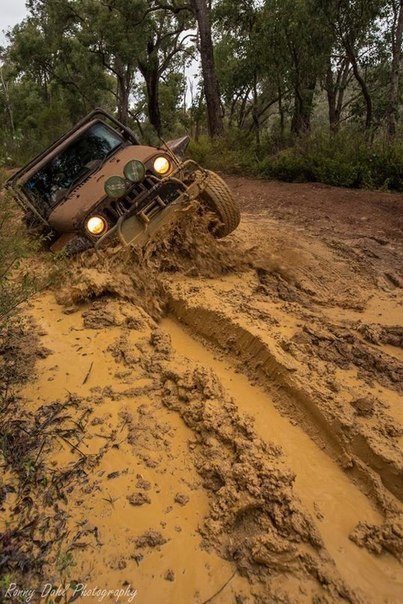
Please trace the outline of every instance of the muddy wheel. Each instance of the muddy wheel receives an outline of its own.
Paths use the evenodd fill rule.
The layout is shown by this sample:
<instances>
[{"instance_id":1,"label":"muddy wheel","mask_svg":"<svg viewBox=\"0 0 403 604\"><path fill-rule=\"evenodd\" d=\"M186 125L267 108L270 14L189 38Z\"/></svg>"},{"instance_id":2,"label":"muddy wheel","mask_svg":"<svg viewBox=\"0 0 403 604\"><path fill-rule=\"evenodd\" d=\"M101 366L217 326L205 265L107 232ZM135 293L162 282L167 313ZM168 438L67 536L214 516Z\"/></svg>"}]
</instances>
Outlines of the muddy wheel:
<instances>
[{"instance_id":1,"label":"muddy wheel","mask_svg":"<svg viewBox=\"0 0 403 604\"><path fill-rule=\"evenodd\" d=\"M220 223L212 225L211 231L216 238L221 238L226 236L236 229L240 221L240 211L238 203L234 198L226 183L216 173L209 171L205 189L200 197L201 201L213 212L217 215Z\"/></svg>"}]
</instances>

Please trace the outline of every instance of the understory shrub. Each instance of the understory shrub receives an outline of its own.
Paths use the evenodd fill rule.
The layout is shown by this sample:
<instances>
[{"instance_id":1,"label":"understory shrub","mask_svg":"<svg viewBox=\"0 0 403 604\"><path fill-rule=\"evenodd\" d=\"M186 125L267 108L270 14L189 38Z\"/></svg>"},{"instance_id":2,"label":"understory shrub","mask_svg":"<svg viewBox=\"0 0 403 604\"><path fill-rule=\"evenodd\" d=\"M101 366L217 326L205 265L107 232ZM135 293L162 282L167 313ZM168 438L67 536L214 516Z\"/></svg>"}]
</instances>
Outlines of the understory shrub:
<instances>
[{"instance_id":1,"label":"understory shrub","mask_svg":"<svg viewBox=\"0 0 403 604\"><path fill-rule=\"evenodd\" d=\"M202 137L197 141L192 141L189 150L190 156L207 168L229 173L248 175L268 179L276 179L289 182L318 182L343 187L381 189L396 191L403 191L403 141L397 138L392 144L381 138L369 142L362 132L346 128L337 134L318 132L296 139L292 145L278 151L278 140L274 141L267 137L258 148L251 135L230 134L216 141L211 141L206 137Z\"/></svg>"}]
</instances>

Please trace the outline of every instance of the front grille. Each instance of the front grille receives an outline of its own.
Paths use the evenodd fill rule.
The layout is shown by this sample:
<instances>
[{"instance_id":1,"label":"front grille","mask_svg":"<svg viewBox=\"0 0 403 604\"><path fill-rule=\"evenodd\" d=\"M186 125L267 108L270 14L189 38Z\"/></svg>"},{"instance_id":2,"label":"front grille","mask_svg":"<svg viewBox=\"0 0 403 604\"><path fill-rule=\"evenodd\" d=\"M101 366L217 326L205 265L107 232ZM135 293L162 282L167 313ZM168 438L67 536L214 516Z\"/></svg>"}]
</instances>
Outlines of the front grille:
<instances>
[{"instance_id":1,"label":"front grille","mask_svg":"<svg viewBox=\"0 0 403 604\"><path fill-rule=\"evenodd\" d=\"M117 199L113 199L107 198L100 210L111 225L115 224L121 216L125 215L130 211L131 214L138 213L141 218L146 221L150 220L154 216L164 207L174 201L185 187L176 182L165 181L150 194L151 189L160 182L154 175L148 174L142 182L133 184L124 197Z\"/></svg>"},{"instance_id":2,"label":"front grille","mask_svg":"<svg viewBox=\"0 0 403 604\"><path fill-rule=\"evenodd\" d=\"M122 216L124 215L138 204L138 200L147 195L148 191L157 183L155 177L148 176L140 183L134 183L124 197L115 200L111 199L107 199L105 205L102 210L109 222L113 224Z\"/></svg>"}]
</instances>

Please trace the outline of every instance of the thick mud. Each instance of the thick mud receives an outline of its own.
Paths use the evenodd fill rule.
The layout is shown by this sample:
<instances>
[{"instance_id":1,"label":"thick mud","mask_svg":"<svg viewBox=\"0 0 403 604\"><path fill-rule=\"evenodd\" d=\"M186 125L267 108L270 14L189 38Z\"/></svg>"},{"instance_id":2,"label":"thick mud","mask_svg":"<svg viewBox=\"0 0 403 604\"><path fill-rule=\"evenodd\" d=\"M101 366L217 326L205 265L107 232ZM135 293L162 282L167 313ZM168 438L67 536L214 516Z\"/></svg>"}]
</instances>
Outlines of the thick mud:
<instances>
[{"instance_id":1,"label":"thick mud","mask_svg":"<svg viewBox=\"0 0 403 604\"><path fill-rule=\"evenodd\" d=\"M141 252L109 250L99 255L88 252L75 261L63 287L39 296L25 309L36 325L33 350L21 343L27 369L15 382L29 381L16 387L12 420L31 435L22 465L11 454L6 460L1 492L3 547L8 547L2 570L39 590L44 583L63 584L68 598L81 583L83 601L98 601L88 589L110 589L109 600L117 599L112 590L124 589L140 602L400 602L403 594L402 545L402 360L401 241L396 227L401 196L343 193L338 190L279 185L270 207L271 184L231 179L245 209L241 226L228 240L214 241L196 207ZM11 358L3 345L1 359ZM30 538L31 550L20 545ZM320 210L314 203L322 195Z\"/></svg>"}]
</instances>

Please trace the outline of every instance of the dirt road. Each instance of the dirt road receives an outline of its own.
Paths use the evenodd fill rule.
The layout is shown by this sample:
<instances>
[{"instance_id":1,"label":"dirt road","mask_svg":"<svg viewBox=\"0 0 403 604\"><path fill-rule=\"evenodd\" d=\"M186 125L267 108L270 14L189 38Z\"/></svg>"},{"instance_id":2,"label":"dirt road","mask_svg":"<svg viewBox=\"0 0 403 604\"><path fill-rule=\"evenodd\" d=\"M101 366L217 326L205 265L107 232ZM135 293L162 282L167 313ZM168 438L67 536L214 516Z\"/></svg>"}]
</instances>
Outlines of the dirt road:
<instances>
[{"instance_id":1,"label":"dirt road","mask_svg":"<svg viewBox=\"0 0 403 604\"><path fill-rule=\"evenodd\" d=\"M36 377L20 389L19 410L29 422L44 421L48 436L34 456L48 482L32 484L29 503L12 489L3 503L6 518L37 519L32 528L37 538L29 554L41 559L40 574L56 585L62 578L84 584L83 601L98 601L89 589L137 589L136 601L165 603L329 602L401 603L403 595L402 454L403 329L402 324L402 195L336 189L321 185L268 183L233 177L227 179L242 204L242 226L229 238L217 243L190 223L148 249L140 262L127 254L87 255L76 262L70 281L62 290L38 296L28 310L39 328L38 350L50 350L36 361Z\"/></svg>"}]
</instances>

